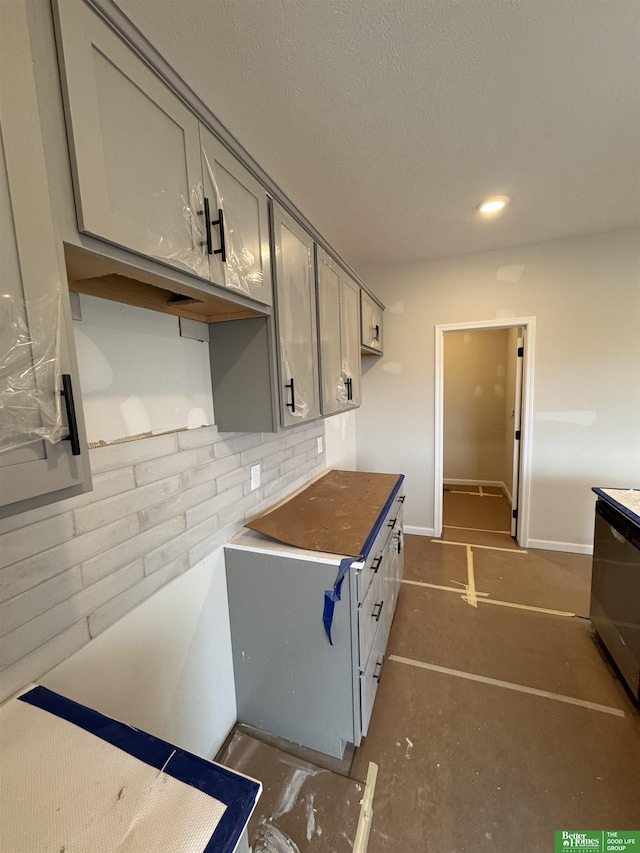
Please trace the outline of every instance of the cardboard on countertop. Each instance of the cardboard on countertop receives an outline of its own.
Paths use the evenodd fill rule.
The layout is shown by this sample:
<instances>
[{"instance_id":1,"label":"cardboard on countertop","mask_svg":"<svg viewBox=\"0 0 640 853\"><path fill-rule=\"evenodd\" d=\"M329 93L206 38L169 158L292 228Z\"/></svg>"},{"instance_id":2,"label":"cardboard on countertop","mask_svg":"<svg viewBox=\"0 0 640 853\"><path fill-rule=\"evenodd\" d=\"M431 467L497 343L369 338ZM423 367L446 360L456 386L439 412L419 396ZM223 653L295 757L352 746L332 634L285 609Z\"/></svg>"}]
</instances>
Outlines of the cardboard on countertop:
<instances>
[{"instance_id":1,"label":"cardboard on countertop","mask_svg":"<svg viewBox=\"0 0 640 853\"><path fill-rule=\"evenodd\" d=\"M270 512L247 523L247 527L278 541L305 549L355 556L360 556L368 536L375 525L401 475L393 474L367 473L335 470L330 472L290 500Z\"/></svg>"}]
</instances>

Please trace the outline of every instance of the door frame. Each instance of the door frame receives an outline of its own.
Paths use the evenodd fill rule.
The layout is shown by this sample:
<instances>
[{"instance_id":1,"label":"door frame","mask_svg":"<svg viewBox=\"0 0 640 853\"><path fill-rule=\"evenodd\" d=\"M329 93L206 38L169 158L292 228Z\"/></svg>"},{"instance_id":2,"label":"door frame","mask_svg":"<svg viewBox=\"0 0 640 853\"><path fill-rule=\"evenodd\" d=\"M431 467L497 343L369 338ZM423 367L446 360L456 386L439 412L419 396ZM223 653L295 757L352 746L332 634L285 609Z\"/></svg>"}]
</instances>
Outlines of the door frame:
<instances>
[{"instance_id":1,"label":"door frame","mask_svg":"<svg viewBox=\"0 0 640 853\"><path fill-rule=\"evenodd\" d=\"M503 329L522 327L525 331L525 345L522 390L520 461L520 488L518 506L518 523L517 542L522 547L528 547L532 453L533 399L536 332L536 317L520 317L501 320L489 320L435 325L435 334L434 467L434 537L442 536L443 518L443 449L444 415L444 336L445 332Z\"/></svg>"}]
</instances>

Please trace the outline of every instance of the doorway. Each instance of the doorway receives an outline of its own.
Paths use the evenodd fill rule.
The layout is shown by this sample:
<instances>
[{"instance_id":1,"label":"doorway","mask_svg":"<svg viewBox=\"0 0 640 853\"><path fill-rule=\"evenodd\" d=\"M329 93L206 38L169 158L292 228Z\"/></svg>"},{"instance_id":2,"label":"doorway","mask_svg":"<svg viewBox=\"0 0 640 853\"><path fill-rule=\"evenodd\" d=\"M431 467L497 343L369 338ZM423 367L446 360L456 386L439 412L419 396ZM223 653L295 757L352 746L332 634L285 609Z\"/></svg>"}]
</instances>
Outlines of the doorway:
<instances>
[{"instance_id":1,"label":"doorway","mask_svg":"<svg viewBox=\"0 0 640 853\"><path fill-rule=\"evenodd\" d=\"M530 433L535 342L535 317L436 326L435 391L435 419L434 536L443 536L443 490L445 486L455 492L468 491L480 497L505 494L510 506L503 511L501 532L510 532L520 546L525 547L528 541L531 449ZM445 375L454 378L459 370L460 387L450 387L445 406ZM445 442L445 415L455 426ZM485 371L494 371L481 378L481 359L488 359ZM466 501L480 506L472 497L454 499Z\"/></svg>"}]
</instances>

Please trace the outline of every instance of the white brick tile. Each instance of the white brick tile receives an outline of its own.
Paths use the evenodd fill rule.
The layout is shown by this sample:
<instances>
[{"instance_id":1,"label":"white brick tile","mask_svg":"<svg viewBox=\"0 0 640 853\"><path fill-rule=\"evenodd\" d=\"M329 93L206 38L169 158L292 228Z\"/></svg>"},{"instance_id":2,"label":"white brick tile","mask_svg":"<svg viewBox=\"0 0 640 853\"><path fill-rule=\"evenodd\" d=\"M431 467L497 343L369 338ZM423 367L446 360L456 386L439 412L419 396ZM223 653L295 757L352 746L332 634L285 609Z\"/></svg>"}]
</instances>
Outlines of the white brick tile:
<instances>
[{"instance_id":1,"label":"white brick tile","mask_svg":"<svg viewBox=\"0 0 640 853\"><path fill-rule=\"evenodd\" d=\"M206 520L191 528L188 528L189 538L189 550L198 545L199 543L217 533L220 528L219 520L217 514L205 518Z\"/></svg>"},{"instance_id":2,"label":"white brick tile","mask_svg":"<svg viewBox=\"0 0 640 853\"><path fill-rule=\"evenodd\" d=\"M263 491L265 499L269 498L273 498L278 500L283 499L296 490L298 486L293 484L298 484L302 485L309 478L305 476L300 477L298 470L296 469L273 482L266 485Z\"/></svg>"},{"instance_id":3,"label":"white brick tile","mask_svg":"<svg viewBox=\"0 0 640 853\"><path fill-rule=\"evenodd\" d=\"M221 510L231 506L242 498L243 491L241 486L236 486L197 506L186 512L187 527L195 527L209 517L214 515Z\"/></svg>"},{"instance_id":4,"label":"white brick tile","mask_svg":"<svg viewBox=\"0 0 640 853\"><path fill-rule=\"evenodd\" d=\"M175 453L178 448L178 441L175 433L162 435L96 448L90 451L90 461L92 473L95 474L136 464L146 460L165 456Z\"/></svg>"},{"instance_id":5,"label":"white brick tile","mask_svg":"<svg viewBox=\"0 0 640 853\"><path fill-rule=\"evenodd\" d=\"M151 596L155 592L171 580L181 574L189 568L188 554L186 554L178 559L166 565L150 576L146 577L128 588L97 609L89 618L89 627L91 636L95 637L113 624Z\"/></svg>"},{"instance_id":6,"label":"white brick tile","mask_svg":"<svg viewBox=\"0 0 640 853\"><path fill-rule=\"evenodd\" d=\"M82 580L79 567L74 567L35 587L7 601L0 605L0 636L4 635L23 625L60 602L70 597L82 589Z\"/></svg>"},{"instance_id":7,"label":"white brick tile","mask_svg":"<svg viewBox=\"0 0 640 853\"><path fill-rule=\"evenodd\" d=\"M217 442L214 446L214 451L216 459L223 458L223 457L240 453L261 443L259 434L240 434L230 438L226 437Z\"/></svg>"},{"instance_id":8,"label":"white brick tile","mask_svg":"<svg viewBox=\"0 0 640 853\"><path fill-rule=\"evenodd\" d=\"M219 516L219 526L223 528L235 522L243 524L249 515L255 515L258 502L258 490L255 490L244 497L233 506L220 511Z\"/></svg>"},{"instance_id":9,"label":"white brick tile","mask_svg":"<svg viewBox=\"0 0 640 853\"><path fill-rule=\"evenodd\" d=\"M185 489L189 489L196 486L215 480L216 478L240 467L240 458L237 454L219 459L199 467L188 470L183 473L183 481Z\"/></svg>"},{"instance_id":10,"label":"white brick tile","mask_svg":"<svg viewBox=\"0 0 640 853\"><path fill-rule=\"evenodd\" d=\"M42 521L31 526L27 530L21 529L15 530L0 537L0 568L4 567L51 548L71 538L74 532L72 514L67 514Z\"/></svg>"},{"instance_id":11,"label":"white brick tile","mask_svg":"<svg viewBox=\"0 0 640 853\"><path fill-rule=\"evenodd\" d=\"M286 460L281 464L280 468L280 472L282 476L284 476L299 469L305 460L296 455L290 459Z\"/></svg>"},{"instance_id":12,"label":"white brick tile","mask_svg":"<svg viewBox=\"0 0 640 853\"><path fill-rule=\"evenodd\" d=\"M172 518L185 513L186 511L215 496L217 492L216 482L209 482L184 492L177 496L168 498L144 510L139 513L141 529L145 530L158 525Z\"/></svg>"},{"instance_id":13,"label":"white brick tile","mask_svg":"<svg viewBox=\"0 0 640 853\"><path fill-rule=\"evenodd\" d=\"M261 444L243 451L241 454L241 464L245 466L262 460L278 451L277 445L270 444Z\"/></svg>"},{"instance_id":14,"label":"white brick tile","mask_svg":"<svg viewBox=\"0 0 640 853\"><path fill-rule=\"evenodd\" d=\"M180 452L147 462L142 462L134 466L134 471L136 482L139 486L153 482L204 464L213 459L213 451L214 445L210 445Z\"/></svg>"},{"instance_id":15,"label":"white brick tile","mask_svg":"<svg viewBox=\"0 0 640 853\"><path fill-rule=\"evenodd\" d=\"M139 532L139 523L136 515L117 521L82 536L77 537L39 554L0 570L0 601L6 600L98 554L128 539Z\"/></svg>"},{"instance_id":16,"label":"white brick tile","mask_svg":"<svg viewBox=\"0 0 640 853\"><path fill-rule=\"evenodd\" d=\"M0 703L29 683L37 680L55 666L69 657L89 642L90 638L87 620L83 619L33 652L12 665L0 673Z\"/></svg>"},{"instance_id":17,"label":"white brick tile","mask_svg":"<svg viewBox=\"0 0 640 853\"><path fill-rule=\"evenodd\" d=\"M266 484L272 482L280 478L279 468L274 468L269 470L263 470L261 473L261 485L257 492L258 494L262 494L262 490ZM243 493L246 495L252 492L251 487L250 478L243 483Z\"/></svg>"},{"instance_id":18,"label":"white brick tile","mask_svg":"<svg viewBox=\"0 0 640 853\"><path fill-rule=\"evenodd\" d=\"M176 496L181 490L181 480L179 474L172 477L145 486L133 489L124 494L120 494L102 501L96 502L75 511L74 515L76 531L78 536L118 519L155 504L167 498Z\"/></svg>"},{"instance_id":19,"label":"white brick tile","mask_svg":"<svg viewBox=\"0 0 640 853\"><path fill-rule=\"evenodd\" d=\"M218 491L221 493L239 485L245 486L246 484L250 488L250 471L246 468L239 468L217 478Z\"/></svg>"},{"instance_id":20,"label":"white brick tile","mask_svg":"<svg viewBox=\"0 0 640 853\"><path fill-rule=\"evenodd\" d=\"M148 552L144 557L145 569L145 575L149 575L183 555L187 553L192 544L192 530L185 530L158 548Z\"/></svg>"},{"instance_id":21,"label":"white brick tile","mask_svg":"<svg viewBox=\"0 0 640 853\"><path fill-rule=\"evenodd\" d=\"M0 669L3 669L36 649L44 643L74 624L81 618L89 616L92 612L143 578L143 561L139 560L112 574L87 589L83 589L5 636L0 645Z\"/></svg>"},{"instance_id":22,"label":"white brick tile","mask_svg":"<svg viewBox=\"0 0 640 853\"><path fill-rule=\"evenodd\" d=\"M219 529L214 533L194 546L189 552L189 557L190 565L194 566L206 557L222 546L234 536L243 525L239 523L234 523L223 528Z\"/></svg>"},{"instance_id":23,"label":"white brick tile","mask_svg":"<svg viewBox=\"0 0 640 853\"><path fill-rule=\"evenodd\" d=\"M82 571L83 581L86 586L96 582L115 570L132 562L150 551L155 549L183 531L185 527L184 517L180 516L142 533L111 549L107 550L95 557L82 563Z\"/></svg>"},{"instance_id":24,"label":"white brick tile","mask_svg":"<svg viewBox=\"0 0 640 853\"><path fill-rule=\"evenodd\" d=\"M293 447L298 444L304 441L306 437L303 430L297 429L286 434L279 439L280 449L285 449L289 447Z\"/></svg>"},{"instance_id":25,"label":"white brick tile","mask_svg":"<svg viewBox=\"0 0 640 853\"><path fill-rule=\"evenodd\" d=\"M273 452L263 460L262 466L265 471L276 468L285 460L291 458L294 454L294 448L287 448L279 451L276 446L275 452Z\"/></svg>"},{"instance_id":26,"label":"white brick tile","mask_svg":"<svg viewBox=\"0 0 640 853\"><path fill-rule=\"evenodd\" d=\"M186 450L214 443L222 439L216 426L211 424L211 426L201 427L193 429L181 431L177 433L178 439L178 443L180 450Z\"/></svg>"},{"instance_id":27,"label":"white brick tile","mask_svg":"<svg viewBox=\"0 0 640 853\"><path fill-rule=\"evenodd\" d=\"M297 457L300 457L306 454L310 451L313 451L317 456L317 442L315 438L304 438L306 439L294 447L294 452Z\"/></svg>"}]
</instances>

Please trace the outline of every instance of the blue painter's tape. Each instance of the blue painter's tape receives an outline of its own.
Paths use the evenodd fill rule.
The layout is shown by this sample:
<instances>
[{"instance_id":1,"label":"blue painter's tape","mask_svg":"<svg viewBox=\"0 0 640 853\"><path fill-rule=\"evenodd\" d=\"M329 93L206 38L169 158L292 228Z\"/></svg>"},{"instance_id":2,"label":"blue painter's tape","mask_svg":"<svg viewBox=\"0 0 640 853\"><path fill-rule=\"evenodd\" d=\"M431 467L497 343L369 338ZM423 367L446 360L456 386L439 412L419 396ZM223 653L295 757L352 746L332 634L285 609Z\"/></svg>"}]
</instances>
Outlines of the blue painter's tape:
<instances>
[{"instance_id":1,"label":"blue painter's tape","mask_svg":"<svg viewBox=\"0 0 640 853\"><path fill-rule=\"evenodd\" d=\"M339 570L333 588L325 591L323 617L323 621L330 644L333 645L331 633L335 606L335 603L341 599L341 595L342 587L345 576L352 564L360 559L359 557L346 557L341 560Z\"/></svg>"},{"instance_id":2,"label":"blue painter's tape","mask_svg":"<svg viewBox=\"0 0 640 853\"><path fill-rule=\"evenodd\" d=\"M398 480L392 491L375 524L366 540L362 550L362 557L366 560L378 534L382 526L384 519L392 505L405 479L405 475L399 475Z\"/></svg>"},{"instance_id":3,"label":"blue painter's tape","mask_svg":"<svg viewBox=\"0 0 640 853\"><path fill-rule=\"evenodd\" d=\"M333 645L331 632L336 601L340 601L342 586L346 573L354 562L367 559L384 521L404 481L404 475L399 475L397 482L377 519L375 524L366 540L362 550L362 554L356 557L347 557L341 560L339 569L333 589L325 591L324 597L323 620L327 636L331 645Z\"/></svg>"},{"instance_id":4,"label":"blue painter's tape","mask_svg":"<svg viewBox=\"0 0 640 853\"><path fill-rule=\"evenodd\" d=\"M202 853L231 853L240 838L255 804L260 788L259 784L236 773L176 747L153 736L114 720L43 687L39 686L20 696L19 700L52 714L73 724L139 760L190 786L199 790L225 804L226 810Z\"/></svg>"}]
</instances>

